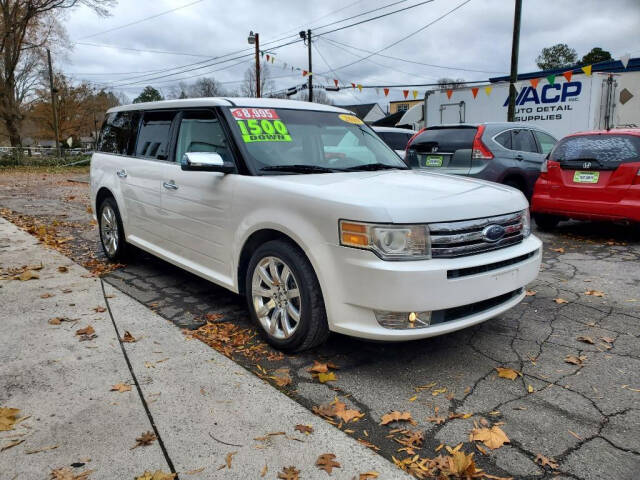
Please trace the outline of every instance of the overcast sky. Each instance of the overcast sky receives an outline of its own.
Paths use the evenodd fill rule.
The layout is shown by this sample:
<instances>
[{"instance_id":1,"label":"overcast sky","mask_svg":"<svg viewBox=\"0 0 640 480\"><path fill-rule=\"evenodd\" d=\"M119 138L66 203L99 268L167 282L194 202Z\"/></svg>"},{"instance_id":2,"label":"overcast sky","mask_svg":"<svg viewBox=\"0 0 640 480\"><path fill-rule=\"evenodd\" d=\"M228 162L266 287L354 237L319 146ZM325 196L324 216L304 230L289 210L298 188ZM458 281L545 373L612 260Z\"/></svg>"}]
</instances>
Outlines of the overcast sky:
<instances>
[{"instance_id":1,"label":"overcast sky","mask_svg":"<svg viewBox=\"0 0 640 480\"><path fill-rule=\"evenodd\" d=\"M425 0L408 0L380 11L328 27L318 27L395 2L391 0L326 0L322 1L274 0L120 0L109 18L101 18L86 7L80 7L69 13L64 21L71 41L115 46L120 48L99 47L77 43L58 67L77 80L84 79L116 88L132 100L147 83L166 93L180 80L192 81L201 76L212 76L231 91L238 90L245 71L253 59L249 56L213 66L210 58L241 51L229 58L252 53L246 39L250 29L260 33L261 44L288 37L263 49L297 39L300 29L316 28L318 33L418 3ZM435 0L415 8L314 39L313 71L348 84L379 85L427 83L446 77L480 80L508 73L510 62L514 0L472 0L433 25L381 53L394 58L375 56L341 69L337 69L369 54L351 48L378 51L426 25L460 4L465 0ZM519 71L523 73L536 70L535 59L543 47L562 42L577 50L580 57L596 46L609 50L616 59L625 53L640 56L640 0L524 0L521 29ZM307 46L300 42L272 50L278 61L269 67L277 90L305 82L299 71L291 72L289 65L307 69ZM393 90L387 99L371 90L350 91L329 94L337 105L377 101L386 110L388 100L402 99L401 89ZM185 5L186 7L128 27L101 33ZM443 66L439 68L401 61L397 58ZM167 51L191 55L144 52L124 49ZM187 69L202 68L184 73L170 69L183 66ZM337 46L329 41L337 41L350 47ZM319 76L315 83L327 83ZM424 87L416 89L423 95Z\"/></svg>"}]
</instances>

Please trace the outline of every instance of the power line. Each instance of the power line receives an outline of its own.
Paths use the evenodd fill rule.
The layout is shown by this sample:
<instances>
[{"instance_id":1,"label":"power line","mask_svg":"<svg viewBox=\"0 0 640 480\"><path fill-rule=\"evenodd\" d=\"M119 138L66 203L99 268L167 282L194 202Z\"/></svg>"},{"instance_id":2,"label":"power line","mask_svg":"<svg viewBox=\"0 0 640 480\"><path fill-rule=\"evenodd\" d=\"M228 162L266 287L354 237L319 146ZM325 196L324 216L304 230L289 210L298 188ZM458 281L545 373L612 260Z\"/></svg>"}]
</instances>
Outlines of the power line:
<instances>
[{"instance_id":1,"label":"power line","mask_svg":"<svg viewBox=\"0 0 640 480\"><path fill-rule=\"evenodd\" d=\"M81 37L77 38L80 40L90 38L115 31L147 21L153 19L157 18L166 14L174 12L178 10L183 9L202 2L203 0L196 0L196 1L168 10L159 13L148 17L143 18L127 24L122 25L102 31Z\"/></svg>"},{"instance_id":2,"label":"power line","mask_svg":"<svg viewBox=\"0 0 640 480\"><path fill-rule=\"evenodd\" d=\"M313 46L323 61L329 69L335 76L337 80L341 83L343 83L341 80L332 68L318 47L314 42ZM353 98L357 100L357 98L354 93L349 90L348 89L348 93L350 93Z\"/></svg>"},{"instance_id":3,"label":"power line","mask_svg":"<svg viewBox=\"0 0 640 480\"><path fill-rule=\"evenodd\" d=\"M325 28L331 26L362 16L378 11L382 10L401 3L404 3L409 0L400 0L389 4L355 15L336 21L330 23L319 27L314 27L314 30Z\"/></svg>"},{"instance_id":4,"label":"power line","mask_svg":"<svg viewBox=\"0 0 640 480\"><path fill-rule=\"evenodd\" d=\"M77 41L79 42L74 42L74 45L92 46L97 47L131 51L147 53L155 53L175 55L184 56L201 57L211 57L211 55L180 52L159 50L143 49L106 44L99 44L87 42L81 42Z\"/></svg>"}]
</instances>

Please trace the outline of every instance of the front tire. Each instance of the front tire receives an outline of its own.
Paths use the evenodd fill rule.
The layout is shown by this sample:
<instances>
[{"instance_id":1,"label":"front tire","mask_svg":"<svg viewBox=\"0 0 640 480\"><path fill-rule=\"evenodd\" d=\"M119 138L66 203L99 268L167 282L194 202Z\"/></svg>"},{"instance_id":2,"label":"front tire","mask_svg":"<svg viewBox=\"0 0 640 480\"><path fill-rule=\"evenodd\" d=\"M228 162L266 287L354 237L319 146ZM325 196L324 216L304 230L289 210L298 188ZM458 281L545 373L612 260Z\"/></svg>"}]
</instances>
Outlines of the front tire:
<instances>
[{"instance_id":1,"label":"front tire","mask_svg":"<svg viewBox=\"0 0 640 480\"><path fill-rule=\"evenodd\" d=\"M117 262L125 259L127 251L127 244L125 238L122 222L115 199L111 198L107 198L99 205L98 216L98 222L101 244L104 252L108 259L113 262Z\"/></svg>"},{"instance_id":2,"label":"front tire","mask_svg":"<svg viewBox=\"0 0 640 480\"><path fill-rule=\"evenodd\" d=\"M556 228L561 219L557 216L548 214L534 214L533 217L536 224L539 230L544 231L550 231Z\"/></svg>"},{"instance_id":3,"label":"front tire","mask_svg":"<svg viewBox=\"0 0 640 480\"><path fill-rule=\"evenodd\" d=\"M245 289L248 306L253 321L257 324L262 335L269 344L281 350L292 352L306 350L323 343L329 337L329 332L323 298L317 278L309 261L301 250L290 242L279 240L274 240L265 243L256 249L249 263L246 278Z\"/></svg>"}]
</instances>

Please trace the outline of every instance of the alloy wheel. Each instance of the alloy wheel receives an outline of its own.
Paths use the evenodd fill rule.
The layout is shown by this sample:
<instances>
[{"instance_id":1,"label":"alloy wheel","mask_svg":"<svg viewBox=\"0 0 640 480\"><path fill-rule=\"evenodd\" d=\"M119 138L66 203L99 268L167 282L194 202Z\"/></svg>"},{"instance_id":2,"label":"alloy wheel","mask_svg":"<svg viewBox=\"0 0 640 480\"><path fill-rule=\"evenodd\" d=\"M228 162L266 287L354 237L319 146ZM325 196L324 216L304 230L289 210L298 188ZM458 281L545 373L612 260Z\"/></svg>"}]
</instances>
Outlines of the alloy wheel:
<instances>
[{"instance_id":1,"label":"alloy wheel","mask_svg":"<svg viewBox=\"0 0 640 480\"><path fill-rule=\"evenodd\" d=\"M100 224L100 228L103 247L109 256L112 257L116 254L118 248L119 236L117 217L113 209L110 205L105 205L102 211Z\"/></svg>"}]
</instances>

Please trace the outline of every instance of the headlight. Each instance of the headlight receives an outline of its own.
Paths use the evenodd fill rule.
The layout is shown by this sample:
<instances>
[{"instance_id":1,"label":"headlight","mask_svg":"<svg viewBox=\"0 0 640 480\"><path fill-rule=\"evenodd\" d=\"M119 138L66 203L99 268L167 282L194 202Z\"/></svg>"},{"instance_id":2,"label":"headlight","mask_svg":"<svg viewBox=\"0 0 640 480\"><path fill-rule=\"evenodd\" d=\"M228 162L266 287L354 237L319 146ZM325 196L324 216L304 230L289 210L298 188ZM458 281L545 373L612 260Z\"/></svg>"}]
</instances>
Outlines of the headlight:
<instances>
[{"instance_id":1,"label":"headlight","mask_svg":"<svg viewBox=\"0 0 640 480\"><path fill-rule=\"evenodd\" d=\"M531 232L531 228L530 211L528 207L527 209L523 210L522 215L522 222L523 226L522 229L523 237L525 238L529 236Z\"/></svg>"},{"instance_id":2,"label":"headlight","mask_svg":"<svg viewBox=\"0 0 640 480\"><path fill-rule=\"evenodd\" d=\"M345 246L371 250L384 260L414 260L430 258L430 247L429 234L427 225L390 225L361 223L341 220L339 223L340 243Z\"/></svg>"}]
</instances>

